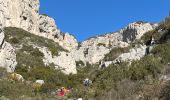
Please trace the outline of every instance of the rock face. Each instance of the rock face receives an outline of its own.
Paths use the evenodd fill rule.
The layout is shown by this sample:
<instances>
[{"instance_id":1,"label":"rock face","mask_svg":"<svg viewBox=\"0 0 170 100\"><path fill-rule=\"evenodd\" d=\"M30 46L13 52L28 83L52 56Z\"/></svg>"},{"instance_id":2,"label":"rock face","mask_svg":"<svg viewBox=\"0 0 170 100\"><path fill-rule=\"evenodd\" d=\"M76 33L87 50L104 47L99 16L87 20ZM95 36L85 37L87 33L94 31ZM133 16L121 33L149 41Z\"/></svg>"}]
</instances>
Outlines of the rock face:
<instances>
[{"instance_id":1,"label":"rock face","mask_svg":"<svg viewBox=\"0 0 170 100\"><path fill-rule=\"evenodd\" d=\"M55 23L54 19L53 19L46 15L40 15L39 18L39 30L41 34L39 34L45 37L53 39L54 37L55 36L59 38L62 38L57 36L59 35L60 37L60 31L55 24Z\"/></svg>"},{"instance_id":2,"label":"rock face","mask_svg":"<svg viewBox=\"0 0 170 100\"><path fill-rule=\"evenodd\" d=\"M11 0L0 0L0 23L2 23L4 27L16 27L21 28L34 34L45 37L51 39L52 39L57 42L64 48L68 50L71 50L77 47L78 44L77 43L76 39L71 35L67 33L62 34L58 28L57 27L54 20L51 18L45 15L39 15L39 0L13 0L11 3Z\"/></svg>"},{"instance_id":3,"label":"rock face","mask_svg":"<svg viewBox=\"0 0 170 100\"><path fill-rule=\"evenodd\" d=\"M38 31L38 27L39 11L39 0L13 0L11 3L11 0L0 0L0 17L2 24L4 24L5 27L8 27L9 26L22 28L33 33L39 32Z\"/></svg>"},{"instance_id":4,"label":"rock face","mask_svg":"<svg viewBox=\"0 0 170 100\"><path fill-rule=\"evenodd\" d=\"M112 62L118 62L116 61L120 62L131 61L135 60L139 60L146 55L146 50L147 46L145 44L144 46L140 45L140 47L131 49L129 49L131 50L127 53L122 54Z\"/></svg>"},{"instance_id":5,"label":"rock face","mask_svg":"<svg viewBox=\"0 0 170 100\"><path fill-rule=\"evenodd\" d=\"M72 51L71 53L74 59L77 61L89 62L90 64L94 64L98 62L104 58L105 54L109 53L111 49L116 48L114 47L119 47L123 48L128 46L129 44L130 43L136 40L141 38L145 33L154 29L157 25L158 24L153 24L141 22L135 22L128 25L128 26L122 29L118 32L114 33L109 33L102 36L98 36L94 38L91 38L81 43L81 47L80 45L79 49Z\"/></svg>"},{"instance_id":6,"label":"rock face","mask_svg":"<svg viewBox=\"0 0 170 100\"><path fill-rule=\"evenodd\" d=\"M14 72L17 62L16 61L16 56L14 48L8 43L9 42L4 41L4 35L3 31L1 31L0 36L0 67L6 68L7 70L7 72Z\"/></svg>"},{"instance_id":7,"label":"rock face","mask_svg":"<svg viewBox=\"0 0 170 100\"><path fill-rule=\"evenodd\" d=\"M62 33L57 27L55 23L55 20L46 15L40 15L39 18L39 31L40 31L38 35L41 36L54 40L56 42L65 49L71 51L73 49L77 48L78 44L76 39L71 35L68 33Z\"/></svg>"},{"instance_id":8,"label":"rock face","mask_svg":"<svg viewBox=\"0 0 170 100\"><path fill-rule=\"evenodd\" d=\"M112 64L114 64L124 62L130 62L134 60L139 60L146 55L147 46L145 45L141 46L143 45L139 45L139 47L134 48L130 49L128 53L124 53L122 54L114 60L112 61L108 61L104 62L104 66L107 67Z\"/></svg>"},{"instance_id":9,"label":"rock face","mask_svg":"<svg viewBox=\"0 0 170 100\"><path fill-rule=\"evenodd\" d=\"M140 39L143 34L154 29L157 25L158 24L153 24L141 22L135 22L130 24L125 28L120 31L113 33L109 33L102 36L98 36L94 38L89 39L81 43L79 48L77 41L73 36L68 33L62 33L58 28L56 24L54 19L46 15L40 15L39 12L39 0L0 0L0 26L7 27L16 27L21 28L32 33L46 38L51 39L56 42L65 49L69 51L70 52L60 52L60 56L55 56L53 57L46 47L39 47L40 51L45 55L43 60L46 65L53 63L54 64L56 68L62 69L63 72L67 74L72 73L74 74L77 73L76 68L76 61L81 61L85 63L86 65L86 62L93 64L100 62L105 56L107 54L111 51L111 49L118 47L122 47L122 48L126 47L132 42L138 39ZM0 29L0 48L1 46L0 53L0 66L6 66L9 72L10 71L14 71L16 63L16 55L14 51L15 51L10 44L4 41L4 34L3 34ZM133 49L128 53L120 55L120 57L116 60L123 61L135 59L138 59L144 55L144 46L143 49L139 48L140 49ZM114 61L111 61L106 64L108 65Z\"/></svg>"},{"instance_id":10,"label":"rock face","mask_svg":"<svg viewBox=\"0 0 170 100\"><path fill-rule=\"evenodd\" d=\"M45 47L42 48L38 47L40 51L44 54L44 57L43 62L46 64L44 65L54 64L56 69L62 69L60 70L66 74L72 74L70 73L75 74L77 73L76 67L76 64L74 60L68 53L64 52L60 52L59 56L52 56L51 52Z\"/></svg>"},{"instance_id":11,"label":"rock face","mask_svg":"<svg viewBox=\"0 0 170 100\"><path fill-rule=\"evenodd\" d=\"M153 24L141 22L135 22L130 24L124 29L120 31L122 32L120 32L122 35L123 41L128 43L132 42L137 39L140 39L145 33L154 29L158 26L157 24Z\"/></svg>"}]
</instances>

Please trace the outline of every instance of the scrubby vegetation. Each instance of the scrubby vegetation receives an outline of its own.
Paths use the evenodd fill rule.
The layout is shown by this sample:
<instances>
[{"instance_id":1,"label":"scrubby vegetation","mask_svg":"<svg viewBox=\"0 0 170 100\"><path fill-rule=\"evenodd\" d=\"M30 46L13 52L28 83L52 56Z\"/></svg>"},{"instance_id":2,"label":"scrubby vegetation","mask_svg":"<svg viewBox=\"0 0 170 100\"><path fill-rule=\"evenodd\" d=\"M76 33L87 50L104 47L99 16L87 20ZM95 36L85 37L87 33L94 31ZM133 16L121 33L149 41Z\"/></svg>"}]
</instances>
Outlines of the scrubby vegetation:
<instances>
[{"instance_id":1,"label":"scrubby vegetation","mask_svg":"<svg viewBox=\"0 0 170 100\"><path fill-rule=\"evenodd\" d=\"M168 64L170 61L170 41L166 38L162 41L162 37L166 37L169 32L170 31L155 31L154 34L159 42L160 43L155 46L150 55L147 55L139 61L134 61L130 64L127 62L115 65L111 65L107 68L103 69L99 69L97 65L93 65L87 64L86 67L80 68L78 69L78 73L75 75L65 75L58 70L54 70L53 66L45 67L42 62L42 58L43 54L36 48L35 48L30 45L23 45L16 54L25 58L17 57L17 60L25 63L18 63L17 70L15 70L23 76L27 80L45 79L45 83L38 92L36 95L33 91L32 86L17 82L12 82L0 79L0 96L2 95L8 98L13 99L19 100L23 95L28 98L33 99L52 99L50 100L57 99L66 99L70 98L75 99L81 96L85 100L137 100L135 99L144 100L151 100L155 99L168 100L170 96L169 97L170 89L169 91L170 83L165 81L165 83L160 80L160 76L165 75L170 75L170 70L169 72L170 67ZM57 85L68 87L72 87L73 89L72 93L68 95L63 98L59 98L56 96L52 96L48 94L55 90ZM17 36L11 36L7 34L7 40L15 46L17 47L16 43L19 44L28 42L27 38L31 39L27 33L26 37L21 35ZM112 60L122 53L127 52L130 47L125 48L119 48L113 49L107 56L106 54L105 60ZM88 77L93 83L89 87L83 86L83 80ZM149 32L142 38L145 43L151 38L147 38L153 35ZM35 39L31 40L40 45L47 45L49 44L44 44L44 40L39 44L39 40L35 41ZM170 28L169 26L166 26L165 30L169 30ZM29 66L33 68L32 69L24 68ZM21 37L26 39L19 41ZM82 64L81 61L76 64ZM12 31L7 32L12 34ZM10 40L15 37L16 39ZM169 25L166 20L167 25Z\"/></svg>"},{"instance_id":2,"label":"scrubby vegetation","mask_svg":"<svg viewBox=\"0 0 170 100\"><path fill-rule=\"evenodd\" d=\"M4 29L5 35L5 40L11 43L13 46L18 47L24 44L25 45L33 45L41 47L48 47L48 48L52 53L55 56L57 56L59 51L66 51L55 42L52 40L42 37L32 34L22 29L17 28L13 27L7 27Z\"/></svg>"}]
</instances>

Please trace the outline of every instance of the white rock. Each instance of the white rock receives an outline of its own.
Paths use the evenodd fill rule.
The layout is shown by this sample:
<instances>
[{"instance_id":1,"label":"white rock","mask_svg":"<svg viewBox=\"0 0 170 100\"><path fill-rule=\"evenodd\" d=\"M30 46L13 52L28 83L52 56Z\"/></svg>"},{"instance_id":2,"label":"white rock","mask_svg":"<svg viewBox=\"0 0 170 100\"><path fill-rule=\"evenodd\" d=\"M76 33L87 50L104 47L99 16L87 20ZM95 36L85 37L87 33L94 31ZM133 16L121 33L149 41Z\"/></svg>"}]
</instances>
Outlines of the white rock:
<instances>
[{"instance_id":1,"label":"white rock","mask_svg":"<svg viewBox=\"0 0 170 100\"><path fill-rule=\"evenodd\" d=\"M12 0L12 3L11 0L0 0L0 26L9 27L16 27L21 28L34 34L48 38L54 40L54 41L59 43L62 47L68 50L71 50L77 47L77 40L71 35L67 33L62 34L56 25L54 19L44 15L39 15L39 0ZM57 37L59 38L56 38Z\"/></svg>"},{"instance_id":2,"label":"white rock","mask_svg":"<svg viewBox=\"0 0 170 100\"><path fill-rule=\"evenodd\" d=\"M117 61L123 62L128 61L139 60L146 55L146 50L147 46L143 45L145 46L140 46L139 48L135 48L131 49L130 50L128 53L124 53L122 54L112 62Z\"/></svg>"},{"instance_id":3,"label":"white rock","mask_svg":"<svg viewBox=\"0 0 170 100\"><path fill-rule=\"evenodd\" d=\"M55 23L55 20L51 18L48 16L44 15L40 15L39 18L39 25L40 35L41 35L47 38L54 39L54 36L57 35L57 37L60 33L60 31L57 27Z\"/></svg>"},{"instance_id":4,"label":"white rock","mask_svg":"<svg viewBox=\"0 0 170 100\"><path fill-rule=\"evenodd\" d=\"M91 38L81 43L81 47L77 50L72 51L71 53L74 59L77 61L81 60L81 61L85 62L89 62L90 64L94 64L98 62L104 58L105 54L109 53L110 50L116 47L120 47L122 48L126 47L132 42L135 40L140 39L145 33L154 29L157 25L158 24L153 24L141 22L135 22L128 25L128 26L122 29L118 32L114 33L110 33L100 36L96 36L98 37ZM123 56L122 60L127 59L129 56L131 60L131 55L135 55L136 52L134 51L133 51L130 53L122 55ZM142 52L140 52L141 51L137 49L138 54L137 55L135 59L139 59L141 56ZM84 55L84 51L85 51L88 50L88 53L85 57ZM119 60L121 57L118 59ZM114 60L113 63L115 62Z\"/></svg>"},{"instance_id":5,"label":"white rock","mask_svg":"<svg viewBox=\"0 0 170 100\"><path fill-rule=\"evenodd\" d=\"M142 22L136 22L129 24L125 29L121 29L123 30L120 32L122 35L124 43L125 42L129 42L127 43L133 42L133 41L141 38L145 33L154 29L159 25L157 24L153 24Z\"/></svg>"},{"instance_id":6,"label":"white rock","mask_svg":"<svg viewBox=\"0 0 170 100\"><path fill-rule=\"evenodd\" d=\"M22 28L26 30L34 33L38 32L38 27L39 11L39 0L13 0L11 3L11 0L0 0L0 18L3 25L4 23L4 26L9 27L9 26L13 27L17 27Z\"/></svg>"},{"instance_id":7,"label":"white rock","mask_svg":"<svg viewBox=\"0 0 170 100\"><path fill-rule=\"evenodd\" d=\"M24 80L23 76L19 74L15 73L11 73L13 74L10 74L10 78L13 80L22 81L23 82Z\"/></svg>"},{"instance_id":8,"label":"white rock","mask_svg":"<svg viewBox=\"0 0 170 100\"><path fill-rule=\"evenodd\" d=\"M4 44L3 44L1 49L0 50L0 67L6 68L7 70L7 72L14 72L15 68L17 64L15 50L8 42L4 42Z\"/></svg>"},{"instance_id":9,"label":"white rock","mask_svg":"<svg viewBox=\"0 0 170 100\"><path fill-rule=\"evenodd\" d=\"M44 80L37 80L34 82L39 84L42 85L45 83Z\"/></svg>"},{"instance_id":10,"label":"white rock","mask_svg":"<svg viewBox=\"0 0 170 100\"><path fill-rule=\"evenodd\" d=\"M72 74L70 73L75 74L77 73L75 60L67 53L65 52L60 52L59 56L55 57L57 56L52 56L51 52L46 48L47 47L41 48L39 46L39 50L44 54L44 57L43 62L47 65L54 63L53 64L55 65L56 69L62 69L60 70L66 74Z\"/></svg>"},{"instance_id":11,"label":"white rock","mask_svg":"<svg viewBox=\"0 0 170 100\"><path fill-rule=\"evenodd\" d=\"M15 50L8 42L4 41L4 33L2 29L0 27L0 30L2 30L0 33L0 67L6 68L7 70L7 72L14 72L15 68L17 63L16 58Z\"/></svg>"},{"instance_id":12,"label":"white rock","mask_svg":"<svg viewBox=\"0 0 170 100\"><path fill-rule=\"evenodd\" d=\"M142 46L141 44L139 48L134 48L130 49L128 53L124 53L119 56L114 60L112 61L108 61L104 62L104 66L107 67L112 64L114 64L124 62L131 62L135 60L139 60L145 56L146 54L146 50L147 46L145 45ZM101 64L100 66L102 66Z\"/></svg>"}]
</instances>

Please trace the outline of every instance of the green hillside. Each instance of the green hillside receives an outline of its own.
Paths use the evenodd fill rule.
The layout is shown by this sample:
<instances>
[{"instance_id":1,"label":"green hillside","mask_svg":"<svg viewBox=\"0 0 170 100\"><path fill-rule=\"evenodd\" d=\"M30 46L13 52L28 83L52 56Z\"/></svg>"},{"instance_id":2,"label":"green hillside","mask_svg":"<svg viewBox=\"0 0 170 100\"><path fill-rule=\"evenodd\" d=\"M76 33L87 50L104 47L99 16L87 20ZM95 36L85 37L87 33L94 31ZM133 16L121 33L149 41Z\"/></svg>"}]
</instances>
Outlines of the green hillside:
<instances>
[{"instance_id":1,"label":"green hillside","mask_svg":"<svg viewBox=\"0 0 170 100\"><path fill-rule=\"evenodd\" d=\"M110 98L113 100L136 100L138 97L138 100L153 100L157 98L161 100L168 100L170 96L169 94L170 92L170 81L163 82L160 79L161 76L166 75L170 75L170 65L168 64L170 61L170 41L168 37L170 34L170 18L166 18L164 22L160 23L158 27L154 30L145 34L140 41L143 41L146 45L152 36L156 39L157 43L156 45L149 55L147 55L139 61L133 61L130 66L127 62L115 65L111 65L107 68L103 69L99 69L97 65L93 65L87 64L87 66L83 68L79 68L77 75L65 75L58 70L54 70L53 65L47 67L43 64L42 60L43 54L37 49L32 47L32 44L40 46L48 47L51 52L55 55L57 55L59 51L63 51L63 49L57 44L51 40L36 36L25 31L17 28L5 28L6 41L10 42L17 50L17 59L18 63L17 67L16 72L22 75L28 81L33 81L40 78L45 79L46 83L41 88L38 93L34 91L31 85L26 83L16 82L7 81L4 77L8 76L6 72L2 68L1 72L6 73L1 77L0 84L0 96L6 96L2 98L7 98L15 100L43 100L68 100L69 97L72 100L82 96L83 100L110 100ZM64 97L49 95L53 91L55 91L57 85L67 87L71 87L74 89L71 93ZM122 53L126 52L130 47L124 49L120 48L113 49L110 53L106 55L105 60L112 60ZM93 83L88 87L83 86L83 80L88 77ZM31 70L27 70L30 65ZM139 41L134 42L139 44Z\"/></svg>"}]
</instances>

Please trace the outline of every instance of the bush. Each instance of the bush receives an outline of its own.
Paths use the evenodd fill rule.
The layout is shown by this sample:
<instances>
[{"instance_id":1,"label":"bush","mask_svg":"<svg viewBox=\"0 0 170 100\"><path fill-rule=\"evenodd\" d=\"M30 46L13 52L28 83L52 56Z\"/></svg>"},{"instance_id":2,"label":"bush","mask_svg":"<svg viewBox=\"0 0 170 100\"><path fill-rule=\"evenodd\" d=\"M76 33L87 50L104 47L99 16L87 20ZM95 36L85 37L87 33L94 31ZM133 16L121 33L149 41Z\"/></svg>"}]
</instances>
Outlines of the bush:
<instances>
[{"instance_id":1,"label":"bush","mask_svg":"<svg viewBox=\"0 0 170 100\"><path fill-rule=\"evenodd\" d=\"M157 78L159 73L161 73L161 68L162 70L163 66L160 61L159 59L155 58L152 56L147 56L143 58L139 61L134 61L131 66L128 73L130 73L130 78L133 80L140 80L145 79L146 76L151 75L152 75L153 78Z\"/></svg>"},{"instance_id":2,"label":"bush","mask_svg":"<svg viewBox=\"0 0 170 100\"><path fill-rule=\"evenodd\" d=\"M155 47L152 51L152 52L155 56L156 57L161 58L161 60L164 64L168 64L166 63L170 62L170 50L169 52L170 48L170 41L168 41Z\"/></svg>"},{"instance_id":3,"label":"bush","mask_svg":"<svg viewBox=\"0 0 170 100\"><path fill-rule=\"evenodd\" d=\"M4 96L10 99L16 100L14 99L18 98L23 95L28 96L32 96L35 94L31 91L33 91L31 87L30 89L30 86L28 86L22 83L18 82L14 83L6 80L0 80L0 96Z\"/></svg>"}]
</instances>

